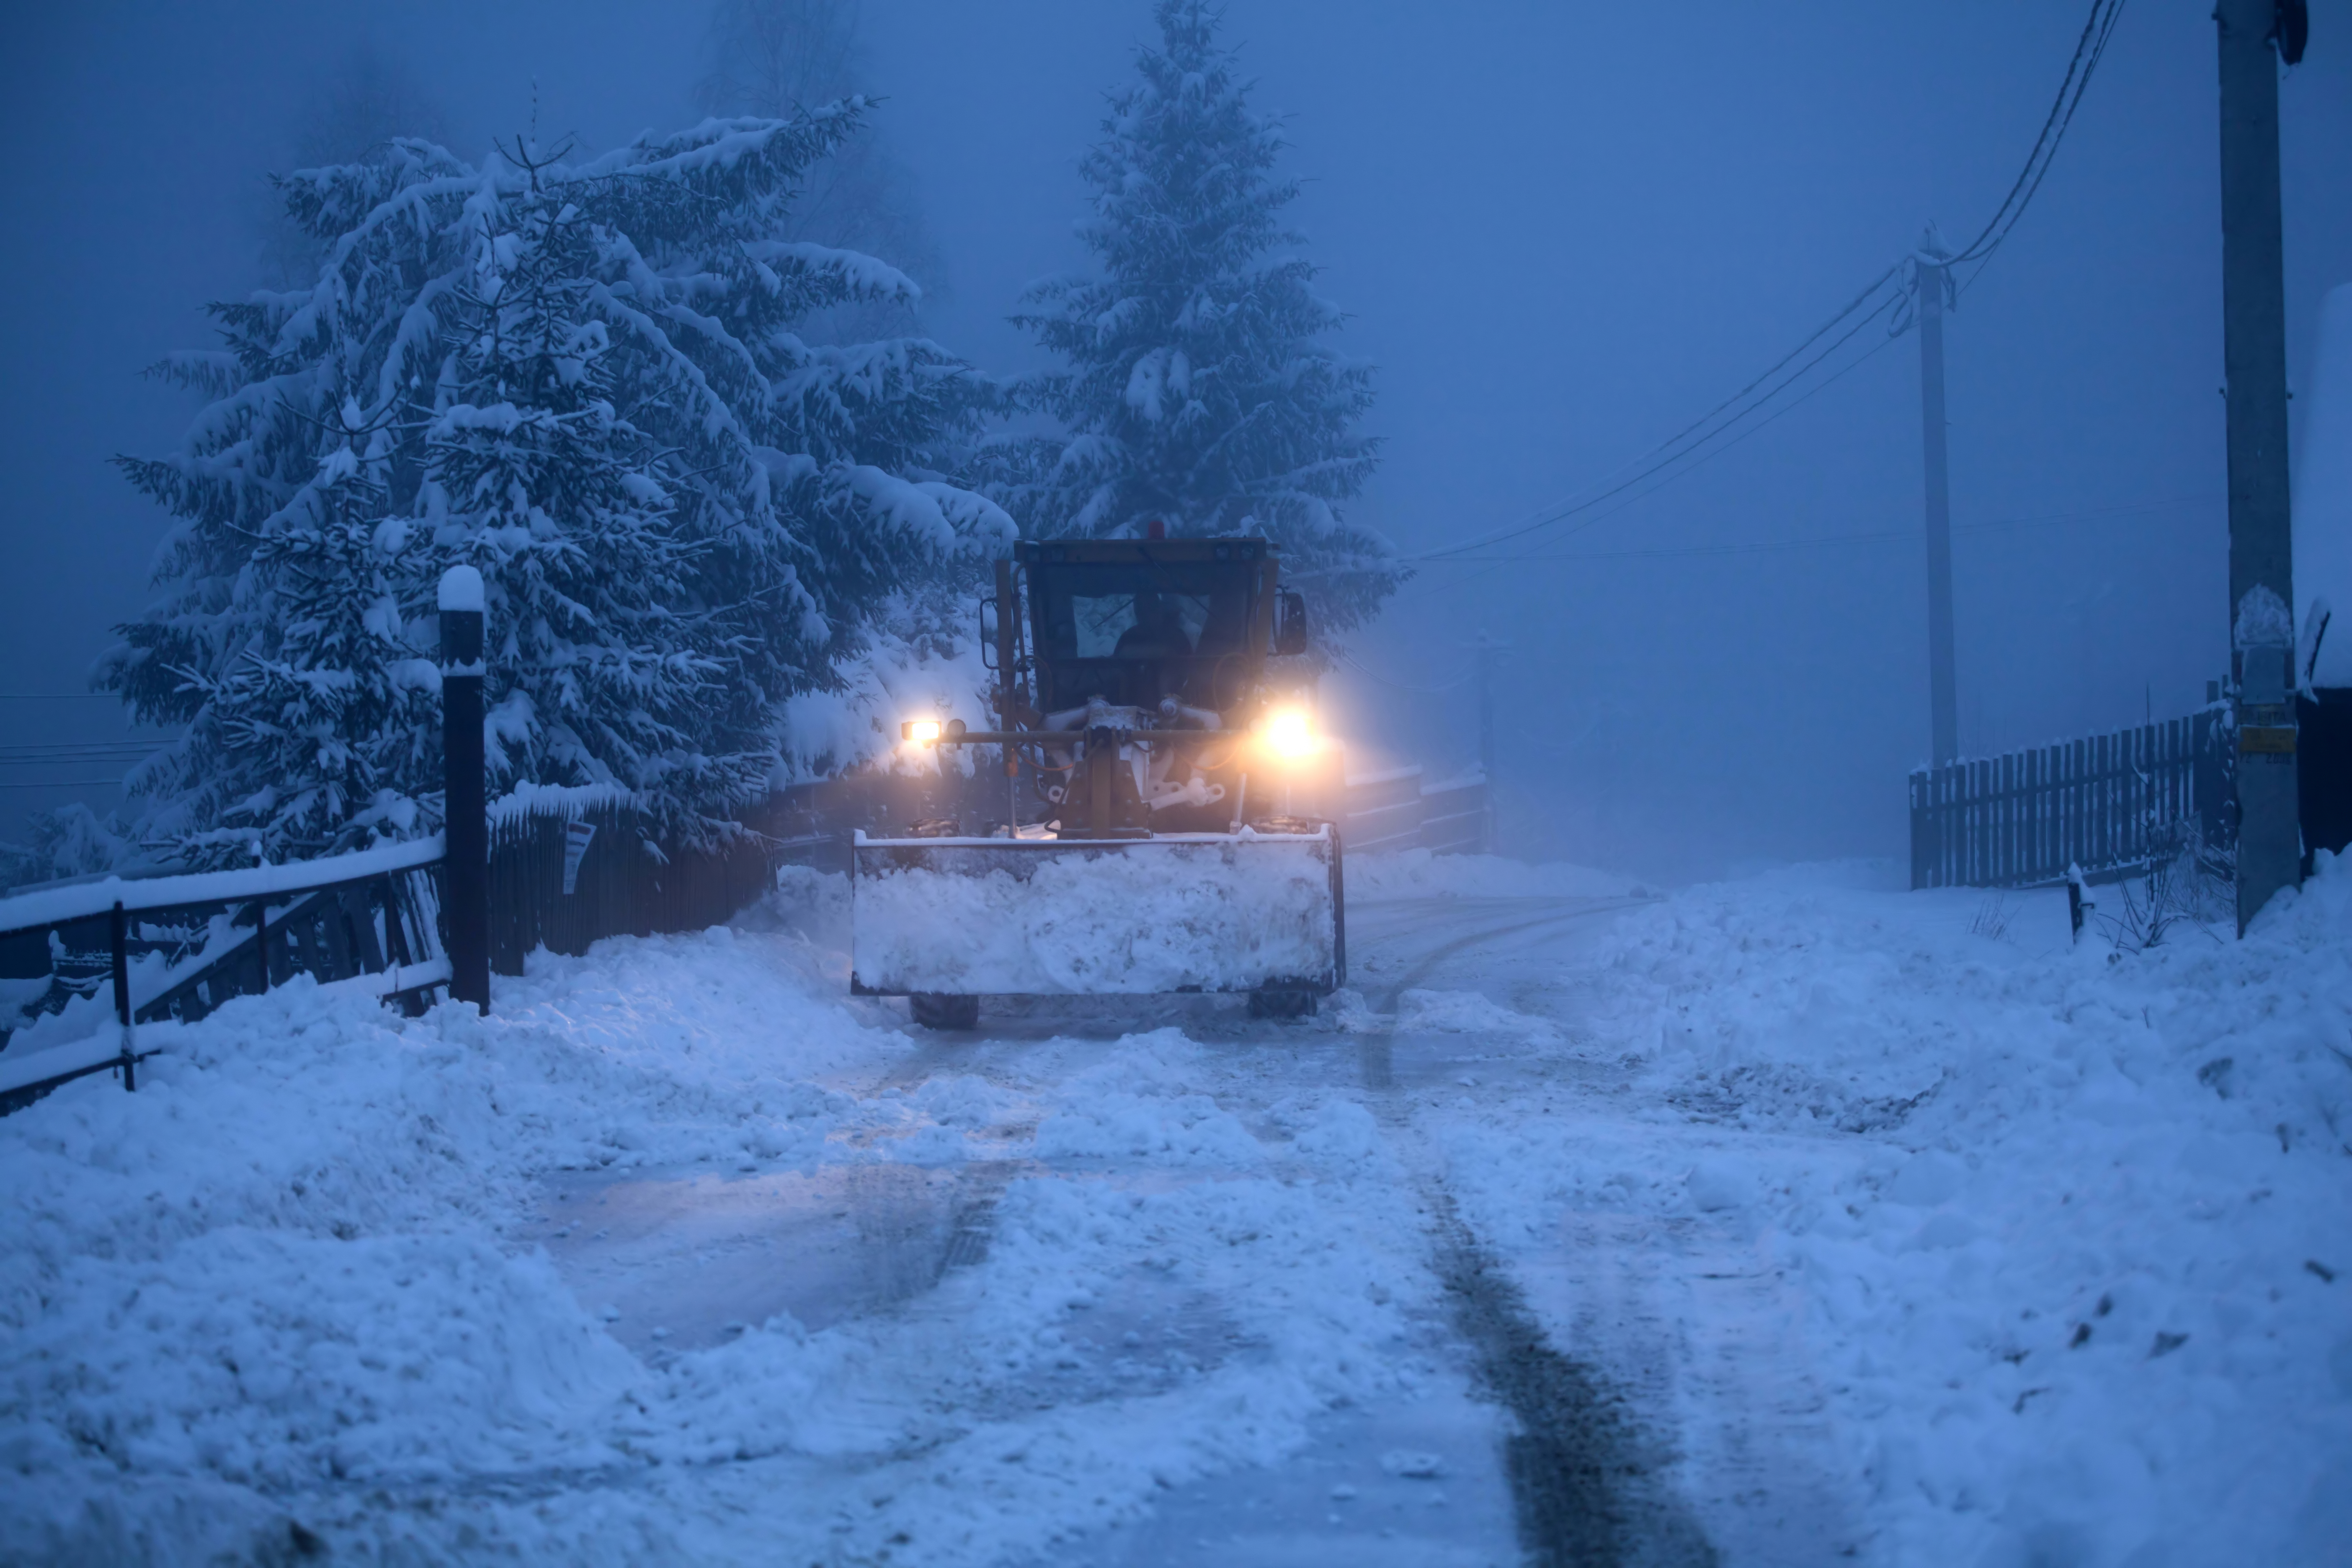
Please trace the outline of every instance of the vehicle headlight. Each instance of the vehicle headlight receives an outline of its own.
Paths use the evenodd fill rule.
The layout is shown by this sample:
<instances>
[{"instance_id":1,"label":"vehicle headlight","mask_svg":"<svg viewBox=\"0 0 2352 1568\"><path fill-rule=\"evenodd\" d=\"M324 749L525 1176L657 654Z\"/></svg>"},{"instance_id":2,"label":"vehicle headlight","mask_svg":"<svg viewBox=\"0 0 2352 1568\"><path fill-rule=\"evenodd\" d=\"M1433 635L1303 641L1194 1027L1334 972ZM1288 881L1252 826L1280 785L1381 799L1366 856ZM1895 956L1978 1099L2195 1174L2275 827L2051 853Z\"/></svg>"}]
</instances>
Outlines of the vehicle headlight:
<instances>
[{"instance_id":1,"label":"vehicle headlight","mask_svg":"<svg viewBox=\"0 0 2352 1568\"><path fill-rule=\"evenodd\" d=\"M1307 713L1300 709L1286 708L1275 710L1265 721L1264 733L1265 742L1277 755L1286 758L1305 757L1318 750L1320 744Z\"/></svg>"}]
</instances>

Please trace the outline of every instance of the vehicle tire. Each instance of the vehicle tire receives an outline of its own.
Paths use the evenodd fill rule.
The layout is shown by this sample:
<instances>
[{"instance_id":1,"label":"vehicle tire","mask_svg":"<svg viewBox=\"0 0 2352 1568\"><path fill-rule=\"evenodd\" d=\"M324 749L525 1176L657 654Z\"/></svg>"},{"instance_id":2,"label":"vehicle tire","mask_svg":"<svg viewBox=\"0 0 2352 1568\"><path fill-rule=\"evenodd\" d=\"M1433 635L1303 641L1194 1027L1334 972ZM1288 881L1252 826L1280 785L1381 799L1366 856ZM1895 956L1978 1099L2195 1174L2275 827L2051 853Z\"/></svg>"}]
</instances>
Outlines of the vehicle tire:
<instances>
[{"instance_id":1,"label":"vehicle tire","mask_svg":"<svg viewBox=\"0 0 2352 1568\"><path fill-rule=\"evenodd\" d=\"M1287 988L1265 988L1250 992L1249 1013L1253 1018L1294 1020L1314 1016L1318 1010L1318 997L1313 991Z\"/></svg>"},{"instance_id":2,"label":"vehicle tire","mask_svg":"<svg viewBox=\"0 0 2352 1568\"><path fill-rule=\"evenodd\" d=\"M912 1017L917 1024L929 1029L964 1031L976 1029L979 1019L979 998L976 994L918 994L909 996Z\"/></svg>"}]
</instances>

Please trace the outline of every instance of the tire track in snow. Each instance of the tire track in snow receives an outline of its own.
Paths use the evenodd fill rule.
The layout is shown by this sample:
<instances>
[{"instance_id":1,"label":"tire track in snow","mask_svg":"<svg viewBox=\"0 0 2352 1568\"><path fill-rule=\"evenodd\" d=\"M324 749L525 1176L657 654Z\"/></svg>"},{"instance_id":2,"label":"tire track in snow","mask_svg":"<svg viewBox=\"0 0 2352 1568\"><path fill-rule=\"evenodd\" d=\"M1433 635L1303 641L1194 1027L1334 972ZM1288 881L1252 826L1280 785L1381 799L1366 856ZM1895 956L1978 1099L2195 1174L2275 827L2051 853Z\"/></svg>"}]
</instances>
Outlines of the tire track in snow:
<instances>
[{"instance_id":1,"label":"tire track in snow","mask_svg":"<svg viewBox=\"0 0 2352 1568\"><path fill-rule=\"evenodd\" d=\"M1392 1053L1393 1022L1402 995L1429 980L1446 962L1470 949L1506 938L1593 916L1616 914L1656 900L1647 898L1579 900L1577 907L1554 910L1528 918L1517 918L1451 940L1421 956L1405 974L1389 986L1384 1011L1391 1022L1391 1028L1360 1036L1360 1050L1366 1088L1375 1090L1393 1089ZM1433 920L1423 922L1423 929L1438 922Z\"/></svg>"},{"instance_id":2,"label":"tire track in snow","mask_svg":"<svg viewBox=\"0 0 2352 1568\"><path fill-rule=\"evenodd\" d=\"M1568 1356L1552 1344L1528 1306L1521 1286L1481 1246L1440 1184L1428 1191L1437 1243L1436 1268L1452 1300L1454 1327L1476 1352L1481 1381L1491 1396L1512 1412L1520 1430L1507 1440L1506 1461L1523 1547L1535 1568L1709 1568L1720 1560L1700 1527L1663 1479L1673 1456L1646 1434L1626 1394L1596 1367Z\"/></svg>"},{"instance_id":3,"label":"tire track in snow","mask_svg":"<svg viewBox=\"0 0 2352 1568\"><path fill-rule=\"evenodd\" d=\"M1606 1369L1596 1389L1621 1415L1647 1414L1631 1428L1645 1471L1673 1463L1676 1492L1665 1490L1662 1473L1632 1478L1668 1511L1622 1541L1622 1559L1587 1541L1591 1556L1543 1558L1539 1561L1707 1562L1698 1552L1710 1532L1728 1561L1776 1567L1853 1559L1861 1549L1854 1505L1829 1445L1822 1391L1807 1356L1783 1277L1757 1256L1755 1239L1703 1217L1570 1212L1551 1246L1503 1261L1452 1213L1453 1197L1436 1173L1443 1161L1423 1155L1425 1206L1451 1221L1434 1226L1434 1248L1450 1288L1502 1279L1513 1294L1497 1307L1530 1313L1529 1290L1547 1307L1528 1331L1570 1323L1581 1377ZM1427 982L1449 957L1535 922L1486 928L1425 956L1387 996L1391 1021L1403 992ZM1367 1087L1391 1088L1391 1030L1364 1037L1363 1066ZM1373 1105L1398 1137L1428 1142L1391 1094ZM1547 1090L1572 1100L1598 1089L1613 1098L1623 1087L1568 1077L1552 1079ZM1643 1442L1644 1426L1672 1436L1672 1445ZM1520 1457L1510 1460L1515 1487L1525 1479Z\"/></svg>"},{"instance_id":4,"label":"tire track in snow","mask_svg":"<svg viewBox=\"0 0 2352 1568\"><path fill-rule=\"evenodd\" d=\"M1590 917L1616 914L1654 900L1629 899L1580 900L1577 906L1484 926L1424 952L1386 992L1388 1027L1361 1037L1364 1086L1377 1097L1373 1109L1416 1167L1430 1231L1433 1268L1447 1293L1453 1329L1473 1353L1481 1388L1510 1414L1518 1430L1506 1439L1504 1459L1521 1546L1533 1568L1708 1568L1720 1557L1667 1479L1674 1455L1650 1435L1629 1396L1600 1368L1562 1352L1528 1306L1523 1289L1463 1218L1408 1103L1397 1094L1393 1070L1394 1021L1401 1000L1463 952Z\"/></svg>"},{"instance_id":5,"label":"tire track in snow","mask_svg":"<svg viewBox=\"0 0 2352 1568\"><path fill-rule=\"evenodd\" d=\"M1451 961L1472 950L1531 947L1564 926L1639 907L1647 899L1561 900L1559 907L1531 911L1532 900L1513 900L1514 907L1405 911L1404 929L1385 934L1406 949L1402 978L1383 986L1391 1027L1365 1037L1364 1074L1369 1102L1398 1139L1425 1201L1429 1267L1444 1290L1445 1325L1467 1352L1474 1387L1507 1414L1497 1468L1509 1490L1512 1520L1528 1562L1534 1564L1684 1565L1714 1563L1714 1553L1665 1484L1669 1455L1648 1437L1629 1396L1594 1365L1570 1357L1550 1342L1507 1266L1480 1244L1432 1167L1437 1163L1388 1068L1395 1011L1402 994L1432 980ZM934 1214L924 1228L940 1237L932 1264L890 1293L893 1306L988 1257L999 1201L1015 1176L1039 1168L1031 1161L973 1161L954 1174L950 1215ZM986 1057L963 1043L928 1041L885 1070L874 1091L912 1091L938 1073L971 1072L992 1078ZM874 1215L857 1214L859 1232L894 1242L911 1221L887 1203ZM1250 1026L1242 1035L1273 1044L1289 1031L1275 1025ZM1417 953L1412 949L1438 935L1445 939ZM1478 928L1458 935L1465 914Z\"/></svg>"},{"instance_id":6,"label":"tire track in snow","mask_svg":"<svg viewBox=\"0 0 2352 1568\"><path fill-rule=\"evenodd\" d=\"M963 1167L947 1244L940 1256L937 1276L986 1261L999 1203L1015 1174L1040 1168L1033 1162L1007 1160L969 1163Z\"/></svg>"}]
</instances>

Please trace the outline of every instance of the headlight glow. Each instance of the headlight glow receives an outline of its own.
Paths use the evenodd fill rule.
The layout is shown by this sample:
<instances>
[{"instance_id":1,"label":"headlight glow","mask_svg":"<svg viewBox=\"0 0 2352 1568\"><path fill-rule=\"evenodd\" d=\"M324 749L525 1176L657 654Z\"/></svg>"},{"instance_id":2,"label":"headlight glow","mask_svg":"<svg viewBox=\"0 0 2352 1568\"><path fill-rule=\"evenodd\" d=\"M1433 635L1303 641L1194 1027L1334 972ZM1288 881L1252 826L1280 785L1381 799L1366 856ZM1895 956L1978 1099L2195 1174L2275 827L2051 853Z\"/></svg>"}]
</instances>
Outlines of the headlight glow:
<instances>
[{"instance_id":1,"label":"headlight glow","mask_svg":"<svg viewBox=\"0 0 2352 1568\"><path fill-rule=\"evenodd\" d=\"M1278 709L1266 718L1264 731L1265 742L1278 756L1294 759L1308 755L1319 749L1319 740L1314 733L1307 715L1301 709Z\"/></svg>"},{"instance_id":2,"label":"headlight glow","mask_svg":"<svg viewBox=\"0 0 2352 1568\"><path fill-rule=\"evenodd\" d=\"M936 742L941 735L941 723L936 720L902 721L901 733L903 740L927 744Z\"/></svg>"}]
</instances>

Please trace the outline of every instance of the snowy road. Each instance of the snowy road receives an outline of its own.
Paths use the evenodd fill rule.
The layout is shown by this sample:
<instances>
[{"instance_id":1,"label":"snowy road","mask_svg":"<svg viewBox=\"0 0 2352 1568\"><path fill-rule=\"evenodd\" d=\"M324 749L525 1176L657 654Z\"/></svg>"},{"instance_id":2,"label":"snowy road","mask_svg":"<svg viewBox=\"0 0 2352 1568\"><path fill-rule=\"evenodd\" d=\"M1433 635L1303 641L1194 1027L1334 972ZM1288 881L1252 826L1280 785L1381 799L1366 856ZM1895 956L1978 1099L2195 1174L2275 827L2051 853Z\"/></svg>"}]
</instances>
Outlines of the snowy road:
<instances>
[{"instance_id":1,"label":"snowy road","mask_svg":"<svg viewBox=\"0 0 2352 1568\"><path fill-rule=\"evenodd\" d=\"M1016 1099L1092 1067L1132 1034L1169 1026L1200 1047L1188 1083L1245 1128L1277 1129L1305 1103L1367 1108L1383 1159L1353 1184L1352 1203L1400 1217L1391 1245L1420 1255L1423 1308L1388 1352L1412 1370L1412 1383L1314 1418L1307 1445L1278 1463L1171 1489L1140 1518L1055 1554L1071 1563L1132 1564L1701 1563L1717 1560L1671 1472L1684 1445L1670 1401L1680 1376L1661 1291L1699 1279L1753 1281L1756 1267L1715 1241L1641 1225L1566 1228L1550 1246L1516 1246L1508 1266L1462 1216L1425 1122L1515 1113L1534 1100L1566 1110L1625 1091L1625 1071L1559 1045L1579 1035L1579 974L1616 918L1646 897L1400 897L1356 902L1349 911L1360 997L1338 1031L1251 1020L1231 1000L994 1003L978 1037L912 1035L919 1048L853 1092L918 1096L927 1084L977 1079ZM984 1258L996 1203L1012 1180L1182 1187L1229 1183L1243 1172L1214 1158L1167 1171L1150 1150L1142 1157L977 1161L941 1170L895 1164L839 1166L813 1176L592 1179L554 1183L540 1239L582 1298L611 1304L621 1341L646 1357L701 1349L782 1312L812 1331L866 1313L953 1310L925 1300L950 1272ZM1039 1409L1179 1386L1192 1364L1222 1364L1264 1352L1241 1328L1257 1281L1244 1273L1219 1290L1175 1297L1127 1279L1091 1305L1035 1392ZM1734 1561L1793 1563L1834 1558L1852 1529L1812 1475L1777 1449L1783 1434L1757 1412L1821 1406L1798 1368L1744 1346L1708 1394L1701 1422L1736 1425L1735 1510L1764 1517L1733 1521ZM1554 1342L1528 1299L1530 1288L1578 1331L1571 1344ZM1733 1315L1771 1321L1770 1304L1749 1289ZM1577 1295L1594 1278L1609 1280L1605 1307Z\"/></svg>"},{"instance_id":2,"label":"snowy road","mask_svg":"<svg viewBox=\"0 0 2352 1568\"><path fill-rule=\"evenodd\" d=\"M839 880L800 875L731 931L604 943L587 960L538 959L483 1020L449 1007L413 1022L296 984L157 1038L138 1096L90 1079L0 1123L0 1182L25 1223L0 1230L0 1561L194 1563L342 1555L373 1560L968 1565L2077 1563L2327 1563L2352 1521L2352 1335L2343 1331L2352 1092L2352 879L2330 868L2267 934L2135 952L2070 949L2050 900L1902 894L1838 868L1658 897L1591 872L1407 858L1351 868L1351 988L1310 1023L1255 1022L1231 999L1004 1005L971 1037L914 1030L899 1005L847 998Z\"/></svg>"}]
</instances>

